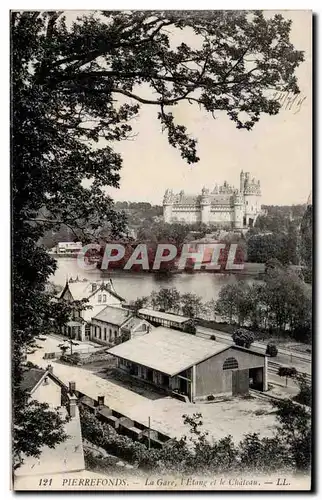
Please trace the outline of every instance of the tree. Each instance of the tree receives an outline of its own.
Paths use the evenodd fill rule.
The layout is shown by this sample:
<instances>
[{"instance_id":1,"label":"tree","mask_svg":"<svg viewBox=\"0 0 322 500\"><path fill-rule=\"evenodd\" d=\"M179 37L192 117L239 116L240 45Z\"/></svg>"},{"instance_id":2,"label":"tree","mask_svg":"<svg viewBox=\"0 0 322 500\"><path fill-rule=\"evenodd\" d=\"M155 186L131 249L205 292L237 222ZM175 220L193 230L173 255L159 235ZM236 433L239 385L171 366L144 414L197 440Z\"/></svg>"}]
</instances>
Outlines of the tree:
<instances>
[{"instance_id":1,"label":"tree","mask_svg":"<svg viewBox=\"0 0 322 500\"><path fill-rule=\"evenodd\" d=\"M299 387L299 393L292 399L295 401L301 404L312 407L312 390L307 380L306 376L302 374L298 374L296 378L296 382L298 383Z\"/></svg>"},{"instance_id":2,"label":"tree","mask_svg":"<svg viewBox=\"0 0 322 500\"><path fill-rule=\"evenodd\" d=\"M272 357L276 357L278 353L278 349L276 345L271 343L268 343L266 347L266 354Z\"/></svg>"},{"instance_id":3,"label":"tree","mask_svg":"<svg viewBox=\"0 0 322 500\"><path fill-rule=\"evenodd\" d=\"M158 291L153 291L151 294L151 304L154 309L162 310L166 312L173 312L178 313L180 310L180 294L175 287L170 288L162 288Z\"/></svg>"},{"instance_id":4,"label":"tree","mask_svg":"<svg viewBox=\"0 0 322 500\"><path fill-rule=\"evenodd\" d=\"M137 298L135 301L131 301L130 304L131 309L133 310L135 314L137 314L139 310L147 306L149 303L150 298L146 296L145 296Z\"/></svg>"},{"instance_id":5,"label":"tree","mask_svg":"<svg viewBox=\"0 0 322 500\"><path fill-rule=\"evenodd\" d=\"M73 23L68 24L62 12L28 12L11 13L12 72L11 81L12 102L11 111L12 128L11 142L13 238L12 242L13 262L13 350L14 420L17 432L29 425L18 401L20 397L21 363L25 346L32 344L34 337L46 331L48 325L62 325L71 314L68 304L56 305L45 292L45 284L56 268L55 262L38 243L47 231L58 231L63 224L84 243L95 240L102 228L112 238L126 234L125 215L114 207L112 199L106 194L106 186L118 187L122 162L121 156L113 150L112 143L132 136L131 119L138 116L140 104L157 108L157 118L167 135L170 145L179 149L182 157L189 163L197 162L196 140L190 137L183 125L177 124L172 110L181 103L198 106L215 116L223 110L238 128L252 129L263 112L274 116L281 107L269 90L299 92L294 71L303 59L303 54L295 49L290 41L291 22L278 15L266 19L261 12L129 11L107 11L83 14ZM192 49L185 42L185 32L192 31L198 42ZM171 39L175 31L183 40L173 47ZM58 420L53 421L53 431L60 426Z\"/></svg>"},{"instance_id":6,"label":"tree","mask_svg":"<svg viewBox=\"0 0 322 500\"><path fill-rule=\"evenodd\" d=\"M279 423L277 430L280 441L286 450L291 465L301 472L309 470L311 465L311 415L310 410L300 405L294 403L288 399L284 399L273 403L277 409L276 413L276 417Z\"/></svg>"},{"instance_id":7,"label":"tree","mask_svg":"<svg viewBox=\"0 0 322 500\"><path fill-rule=\"evenodd\" d=\"M285 377L286 381L286 385L287 387L288 378L295 378L297 375L297 371L295 367L284 367L280 366L278 370L278 375L281 377Z\"/></svg>"},{"instance_id":8,"label":"tree","mask_svg":"<svg viewBox=\"0 0 322 500\"><path fill-rule=\"evenodd\" d=\"M181 307L182 313L184 316L188 316L190 318L194 318L201 315L202 314L204 309L201 297L195 294L191 293L186 293L181 295Z\"/></svg>"},{"instance_id":9,"label":"tree","mask_svg":"<svg viewBox=\"0 0 322 500\"><path fill-rule=\"evenodd\" d=\"M236 345L244 347L249 348L250 346L254 341L254 335L250 332L248 330L242 329L238 329L233 333L232 338Z\"/></svg>"}]
</instances>

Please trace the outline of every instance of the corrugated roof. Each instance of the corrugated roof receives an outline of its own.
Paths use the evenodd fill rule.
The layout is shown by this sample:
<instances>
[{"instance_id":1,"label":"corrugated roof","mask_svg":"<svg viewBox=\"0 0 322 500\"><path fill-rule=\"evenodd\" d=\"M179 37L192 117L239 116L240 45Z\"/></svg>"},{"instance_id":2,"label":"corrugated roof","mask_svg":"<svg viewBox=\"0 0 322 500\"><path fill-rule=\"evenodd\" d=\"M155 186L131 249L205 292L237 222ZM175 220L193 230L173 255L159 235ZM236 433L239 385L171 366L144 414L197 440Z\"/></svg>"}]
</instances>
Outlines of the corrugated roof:
<instances>
[{"instance_id":1,"label":"corrugated roof","mask_svg":"<svg viewBox=\"0 0 322 500\"><path fill-rule=\"evenodd\" d=\"M113 325L120 326L131 316L131 312L127 310L120 307L112 306L106 306L104 309L95 316L92 318L94 319L102 321L113 324Z\"/></svg>"},{"instance_id":2,"label":"corrugated roof","mask_svg":"<svg viewBox=\"0 0 322 500\"><path fill-rule=\"evenodd\" d=\"M146 315L160 319L162 319L172 321L179 323L183 323L189 320L191 318L183 316L154 310L152 309L143 308L138 311L139 314Z\"/></svg>"},{"instance_id":3,"label":"corrugated roof","mask_svg":"<svg viewBox=\"0 0 322 500\"><path fill-rule=\"evenodd\" d=\"M198 363L231 347L226 344L197 337L193 335L162 327L158 327L150 333L140 337L132 339L108 350L109 353L116 356L156 370L171 376L173 376Z\"/></svg>"}]
</instances>

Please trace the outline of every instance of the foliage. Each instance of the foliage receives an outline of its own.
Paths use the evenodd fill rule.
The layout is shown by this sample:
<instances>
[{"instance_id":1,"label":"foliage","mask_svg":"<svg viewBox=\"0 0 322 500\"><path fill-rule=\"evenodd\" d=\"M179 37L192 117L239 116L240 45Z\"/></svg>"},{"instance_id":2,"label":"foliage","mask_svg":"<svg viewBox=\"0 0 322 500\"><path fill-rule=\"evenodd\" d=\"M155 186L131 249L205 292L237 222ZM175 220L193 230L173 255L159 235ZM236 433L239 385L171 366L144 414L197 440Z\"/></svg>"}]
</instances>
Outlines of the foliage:
<instances>
[{"instance_id":1,"label":"foliage","mask_svg":"<svg viewBox=\"0 0 322 500\"><path fill-rule=\"evenodd\" d=\"M298 374L296 378L298 384L300 389L298 394L293 398L293 400L301 404L312 407L312 390L310 386L307 381L305 376L301 374Z\"/></svg>"},{"instance_id":2,"label":"foliage","mask_svg":"<svg viewBox=\"0 0 322 500\"><path fill-rule=\"evenodd\" d=\"M286 387L287 385L288 378L295 378L297 375L297 369L294 367L286 367L280 366L278 370L278 375L281 377L285 377L286 381Z\"/></svg>"},{"instance_id":3,"label":"foliage","mask_svg":"<svg viewBox=\"0 0 322 500\"><path fill-rule=\"evenodd\" d=\"M183 473L201 473L244 472L259 472L266 473L276 471L305 471L309 469L310 459L310 413L288 400L283 400L275 403L278 422L274 436L270 438L262 438L256 433L246 434L238 444L234 444L231 435L215 441L210 441L207 433L203 429L203 422L201 413L195 413L191 415L183 415L184 424L189 427L189 434L179 439L172 439L165 443L162 449L147 449L142 443L134 441L127 437L118 435L115 430L108 424L99 422L95 415L81 408L81 413L82 434L87 440L104 448L109 452L132 463L140 468L158 473L178 472Z\"/></svg>"},{"instance_id":4,"label":"foliage","mask_svg":"<svg viewBox=\"0 0 322 500\"><path fill-rule=\"evenodd\" d=\"M192 293L185 293L183 294L182 294L180 299L181 303L181 310L183 315L188 317L190 318L194 318L203 313L203 307L202 298L196 294Z\"/></svg>"},{"instance_id":5,"label":"foliage","mask_svg":"<svg viewBox=\"0 0 322 500\"><path fill-rule=\"evenodd\" d=\"M238 283L228 284L221 288L218 299L215 305L215 312L231 324L246 325L254 329L292 335L301 341L309 341L311 334L311 303L312 299L310 289L296 273L286 268L273 267L268 269L263 283Z\"/></svg>"},{"instance_id":6,"label":"foliage","mask_svg":"<svg viewBox=\"0 0 322 500\"><path fill-rule=\"evenodd\" d=\"M274 259L278 260L283 264L298 264L297 243L298 237L296 228L292 225L289 229L287 234L282 233L262 234L252 234L247 240L247 253L249 262L265 263L269 260Z\"/></svg>"},{"instance_id":7,"label":"foliage","mask_svg":"<svg viewBox=\"0 0 322 500\"><path fill-rule=\"evenodd\" d=\"M171 146L178 148L183 159L190 163L197 162L196 140L190 137L184 125L177 124L172 110L181 102L199 106L214 116L223 110L238 128L252 129L263 113L275 115L281 107L269 90L299 92L295 71L304 57L290 42L291 23L280 14L267 18L259 10L250 14L246 11L179 12L175 11L110 11L82 14L72 23L68 24L62 11L11 12L12 73L11 142L13 235L12 241L13 263L13 382L14 420L19 434L25 426L27 437L33 414L19 410L21 363L25 347L32 345L34 336L66 324L73 306L56 302L45 290L48 279L55 272L56 263L38 243L47 231L58 231L63 224L84 243L95 240L103 228L110 239L127 233L124 213L116 209L106 191L107 186L118 188L122 163L121 156L113 150L112 144L132 136L130 120L138 116L140 104L154 106L160 122ZM192 31L198 42L192 49L183 40L173 47L172 34L184 35L185 30ZM46 439L37 413L38 438L34 435L34 455ZM45 420L47 435L59 435L60 421L53 419L51 429ZM15 439L14 444L21 447L23 439ZM154 97L144 97L147 89ZM18 448L14 455L21 455Z\"/></svg>"},{"instance_id":8,"label":"foliage","mask_svg":"<svg viewBox=\"0 0 322 500\"><path fill-rule=\"evenodd\" d=\"M275 258L270 258L265 264L265 273L268 273L270 269L271 270L278 269L282 269L283 267L282 263L277 259Z\"/></svg>"},{"instance_id":9,"label":"foliage","mask_svg":"<svg viewBox=\"0 0 322 500\"><path fill-rule=\"evenodd\" d=\"M187 333L189 333L195 335L197 331L197 329L194 323L195 322L188 322L188 323L184 325L183 331Z\"/></svg>"},{"instance_id":10,"label":"foliage","mask_svg":"<svg viewBox=\"0 0 322 500\"><path fill-rule=\"evenodd\" d=\"M211 335L210 338L210 340L216 341L216 336L215 335Z\"/></svg>"},{"instance_id":11,"label":"foliage","mask_svg":"<svg viewBox=\"0 0 322 500\"><path fill-rule=\"evenodd\" d=\"M68 354L63 354L61 357L62 360L68 363L73 365L77 365L81 364L81 360L80 355L78 352L74 352L74 353L67 355Z\"/></svg>"},{"instance_id":12,"label":"foliage","mask_svg":"<svg viewBox=\"0 0 322 500\"><path fill-rule=\"evenodd\" d=\"M178 313L180 310L180 294L175 287L170 288L161 288L157 291L153 291L151 294L151 304L153 309L162 310L168 312L173 312Z\"/></svg>"},{"instance_id":13,"label":"foliage","mask_svg":"<svg viewBox=\"0 0 322 500\"><path fill-rule=\"evenodd\" d=\"M215 313L220 316L231 324L235 322L239 325L243 325L251 313L254 308L254 299L256 284L254 287L250 287L246 282L241 281L234 283L230 283L220 289L219 297L215 305Z\"/></svg>"},{"instance_id":14,"label":"foliage","mask_svg":"<svg viewBox=\"0 0 322 500\"><path fill-rule=\"evenodd\" d=\"M69 348L66 344L62 344L58 345L58 346L62 352L63 357L64 356L66 352Z\"/></svg>"},{"instance_id":15,"label":"foliage","mask_svg":"<svg viewBox=\"0 0 322 500\"><path fill-rule=\"evenodd\" d=\"M66 421L57 411L50 409L48 404L38 402L29 398L23 390L19 399L17 397L15 411L16 419L14 423L15 427L13 437L13 464L14 468L18 468L23 461L25 456L30 456L39 457L43 446L54 447L65 440L67 436L63 426ZM17 423L24 422L21 425Z\"/></svg>"},{"instance_id":16,"label":"foliage","mask_svg":"<svg viewBox=\"0 0 322 500\"><path fill-rule=\"evenodd\" d=\"M150 298L150 297L145 296L147 297L140 297L135 300L130 302L130 308L134 311L135 315L141 309L147 306L149 302Z\"/></svg>"},{"instance_id":17,"label":"foliage","mask_svg":"<svg viewBox=\"0 0 322 500\"><path fill-rule=\"evenodd\" d=\"M271 343L268 343L266 347L266 354L272 357L276 357L278 353L278 349L276 345Z\"/></svg>"},{"instance_id":18,"label":"foliage","mask_svg":"<svg viewBox=\"0 0 322 500\"><path fill-rule=\"evenodd\" d=\"M313 210L312 205L308 205L305 213L302 220L300 228L300 260L302 265L304 266L303 273L304 280L308 283L312 283L312 277L313 255Z\"/></svg>"},{"instance_id":19,"label":"foliage","mask_svg":"<svg viewBox=\"0 0 322 500\"><path fill-rule=\"evenodd\" d=\"M296 470L307 471L310 469L311 463L311 415L310 410L301 405L295 404L290 399L285 399L274 403L274 406L277 408L276 417L280 425L278 427L278 435L281 443L289 455L289 459Z\"/></svg>"},{"instance_id":20,"label":"foliage","mask_svg":"<svg viewBox=\"0 0 322 500\"><path fill-rule=\"evenodd\" d=\"M254 336L250 331L243 329L238 329L233 333L232 338L236 345L244 347L249 348L254 341Z\"/></svg>"}]
</instances>

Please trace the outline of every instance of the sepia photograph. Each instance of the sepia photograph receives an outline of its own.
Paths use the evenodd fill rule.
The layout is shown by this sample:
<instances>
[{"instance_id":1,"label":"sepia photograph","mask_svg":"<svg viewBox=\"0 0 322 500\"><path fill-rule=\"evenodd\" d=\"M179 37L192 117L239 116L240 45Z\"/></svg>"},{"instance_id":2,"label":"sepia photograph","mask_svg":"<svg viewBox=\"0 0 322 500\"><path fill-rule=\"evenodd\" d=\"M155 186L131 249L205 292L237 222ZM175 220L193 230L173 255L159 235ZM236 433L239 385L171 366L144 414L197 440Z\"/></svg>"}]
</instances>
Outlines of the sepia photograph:
<instances>
[{"instance_id":1,"label":"sepia photograph","mask_svg":"<svg viewBox=\"0 0 322 500\"><path fill-rule=\"evenodd\" d=\"M312 491L312 343L313 236L312 63L313 14L308 10L78 10L11 10L10 17L11 318L11 489L15 491L159 491L278 491Z\"/></svg>"}]
</instances>

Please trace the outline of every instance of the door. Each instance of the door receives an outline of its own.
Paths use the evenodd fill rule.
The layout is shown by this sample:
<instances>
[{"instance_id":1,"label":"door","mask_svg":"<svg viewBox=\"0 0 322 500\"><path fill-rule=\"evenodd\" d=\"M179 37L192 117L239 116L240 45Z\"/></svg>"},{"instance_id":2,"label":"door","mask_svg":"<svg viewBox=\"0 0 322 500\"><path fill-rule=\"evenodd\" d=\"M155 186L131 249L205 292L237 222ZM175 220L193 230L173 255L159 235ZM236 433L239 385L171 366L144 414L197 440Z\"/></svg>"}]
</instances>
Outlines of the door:
<instances>
[{"instance_id":1,"label":"door","mask_svg":"<svg viewBox=\"0 0 322 500\"><path fill-rule=\"evenodd\" d=\"M236 370L232 371L232 393L233 395L237 395L248 394L249 388L249 372L248 368L243 370Z\"/></svg>"}]
</instances>

